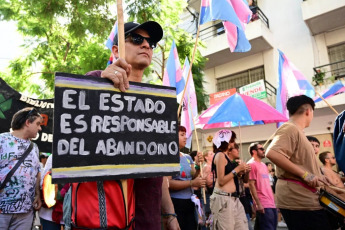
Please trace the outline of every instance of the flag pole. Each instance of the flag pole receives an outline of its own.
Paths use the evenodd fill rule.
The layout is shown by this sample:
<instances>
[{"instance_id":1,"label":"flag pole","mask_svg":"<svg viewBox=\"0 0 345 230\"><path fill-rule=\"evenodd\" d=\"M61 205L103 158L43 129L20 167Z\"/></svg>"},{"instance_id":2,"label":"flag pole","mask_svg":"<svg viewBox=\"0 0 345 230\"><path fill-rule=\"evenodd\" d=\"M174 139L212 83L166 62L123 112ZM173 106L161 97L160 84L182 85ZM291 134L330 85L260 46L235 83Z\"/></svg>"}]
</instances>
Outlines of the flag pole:
<instances>
[{"instance_id":1,"label":"flag pole","mask_svg":"<svg viewBox=\"0 0 345 230\"><path fill-rule=\"evenodd\" d=\"M315 92L328 106L338 115L340 114L335 110L333 106L328 103L325 98L324 99L322 95L320 95L316 90Z\"/></svg>"},{"instance_id":2,"label":"flag pole","mask_svg":"<svg viewBox=\"0 0 345 230\"><path fill-rule=\"evenodd\" d=\"M195 124L195 120L193 115L193 111L191 109L189 97L188 98L188 106L191 112L192 118L194 129L195 134L196 138L197 146L197 152L200 152L199 141L197 132ZM201 188L204 202L205 205L206 203L206 199L205 188ZM203 166L200 166L200 172L202 178L203 176Z\"/></svg>"},{"instance_id":3,"label":"flag pole","mask_svg":"<svg viewBox=\"0 0 345 230\"><path fill-rule=\"evenodd\" d=\"M177 115L178 118L181 110L181 109L183 101L183 100L186 90L188 83L189 78L190 78L192 67L194 61L196 49L197 47L198 39L200 31L200 23L199 23L196 36L196 39L193 52L192 57L192 58L189 69L187 78L185 86L183 92L181 100L179 104Z\"/></svg>"},{"instance_id":4,"label":"flag pole","mask_svg":"<svg viewBox=\"0 0 345 230\"><path fill-rule=\"evenodd\" d=\"M122 0L117 0L117 9L118 29L118 38L119 54L119 58L125 59L125 45L124 26L124 22L123 11ZM124 197L125 207L127 207L128 201L127 180L127 179L122 179L121 182L123 190ZM128 212L126 212L126 218L127 222L126 225L128 225Z\"/></svg>"}]
</instances>

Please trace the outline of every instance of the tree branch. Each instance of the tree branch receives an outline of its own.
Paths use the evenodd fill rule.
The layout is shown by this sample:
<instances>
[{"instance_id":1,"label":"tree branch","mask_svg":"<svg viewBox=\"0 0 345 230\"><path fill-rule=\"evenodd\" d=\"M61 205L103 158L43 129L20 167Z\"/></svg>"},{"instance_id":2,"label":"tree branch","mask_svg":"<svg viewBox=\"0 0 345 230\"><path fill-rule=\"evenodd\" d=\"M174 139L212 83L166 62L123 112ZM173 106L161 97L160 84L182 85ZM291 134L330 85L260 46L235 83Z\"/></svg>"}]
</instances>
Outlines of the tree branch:
<instances>
[{"instance_id":1,"label":"tree branch","mask_svg":"<svg viewBox=\"0 0 345 230\"><path fill-rule=\"evenodd\" d=\"M70 48L70 44L71 43L67 42L67 46L63 60L65 62Z\"/></svg>"}]
</instances>

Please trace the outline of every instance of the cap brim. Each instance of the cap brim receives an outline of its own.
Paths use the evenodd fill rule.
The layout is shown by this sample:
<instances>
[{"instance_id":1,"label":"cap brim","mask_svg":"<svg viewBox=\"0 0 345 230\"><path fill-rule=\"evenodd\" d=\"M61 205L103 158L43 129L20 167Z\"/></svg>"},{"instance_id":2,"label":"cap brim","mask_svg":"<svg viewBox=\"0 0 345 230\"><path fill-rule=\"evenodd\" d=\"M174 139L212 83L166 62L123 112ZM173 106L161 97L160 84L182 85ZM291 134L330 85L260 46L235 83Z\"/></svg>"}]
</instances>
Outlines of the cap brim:
<instances>
[{"instance_id":1,"label":"cap brim","mask_svg":"<svg viewBox=\"0 0 345 230\"><path fill-rule=\"evenodd\" d=\"M129 33L134 31L138 29L142 29L148 32L149 35L152 40L157 43L158 42L162 39L163 35L163 31L162 28L159 23L158 23L154 21L146 21L148 22L144 22L144 23L132 28L125 33L126 35Z\"/></svg>"}]
</instances>

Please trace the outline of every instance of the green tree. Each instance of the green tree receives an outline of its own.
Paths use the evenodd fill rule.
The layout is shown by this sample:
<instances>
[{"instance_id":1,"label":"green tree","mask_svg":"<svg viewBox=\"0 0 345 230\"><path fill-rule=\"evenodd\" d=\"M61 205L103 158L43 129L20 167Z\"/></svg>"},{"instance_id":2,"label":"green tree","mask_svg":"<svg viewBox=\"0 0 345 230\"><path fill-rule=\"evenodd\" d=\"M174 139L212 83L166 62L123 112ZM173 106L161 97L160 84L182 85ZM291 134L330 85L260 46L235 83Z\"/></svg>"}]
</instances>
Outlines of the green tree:
<instances>
[{"instance_id":1,"label":"green tree","mask_svg":"<svg viewBox=\"0 0 345 230\"><path fill-rule=\"evenodd\" d=\"M54 72L65 72L79 74L84 74L89 71L97 69L104 69L111 52L105 48L104 43L116 18L109 6L116 4L114 0L38 0L34 1L18 0L2 0L0 4L0 20L13 20L17 22L18 30L25 38L24 44L25 54L11 61L10 66L10 72L0 73L0 77L18 91L33 94L40 98L53 98ZM145 71L145 81L160 84L164 71L164 64L169 54L170 46L174 38L178 49L181 64L183 64L186 56L191 60L194 43L192 35L179 28L180 16L186 6L186 0L176 0L172 1L164 0L127 0L126 12L129 16L129 20L134 20L140 22L151 20L157 21L163 26L165 34L163 40L155 51L155 55L152 66ZM203 89L203 70L206 60L201 55L199 51L197 51L192 70L197 93L199 111L206 108L205 101L207 97ZM199 47L203 45L199 43Z\"/></svg>"},{"instance_id":2,"label":"green tree","mask_svg":"<svg viewBox=\"0 0 345 230\"><path fill-rule=\"evenodd\" d=\"M104 46L104 42L111 29L111 26L114 22L114 17L111 13L108 6L111 1L103 0L95 0L91 1L85 0L38 0L34 1L16 0L0 1L0 20L13 20L17 22L18 30L25 38L24 47L26 51L24 55L11 61L9 73L1 73L0 77L4 78L12 87L21 92L27 91L32 94L36 95L40 98L53 98L54 76L54 72L66 72L78 74L83 74L93 69L104 69L106 62L109 57L109 53Z\"/></svg>"}]
</instances>

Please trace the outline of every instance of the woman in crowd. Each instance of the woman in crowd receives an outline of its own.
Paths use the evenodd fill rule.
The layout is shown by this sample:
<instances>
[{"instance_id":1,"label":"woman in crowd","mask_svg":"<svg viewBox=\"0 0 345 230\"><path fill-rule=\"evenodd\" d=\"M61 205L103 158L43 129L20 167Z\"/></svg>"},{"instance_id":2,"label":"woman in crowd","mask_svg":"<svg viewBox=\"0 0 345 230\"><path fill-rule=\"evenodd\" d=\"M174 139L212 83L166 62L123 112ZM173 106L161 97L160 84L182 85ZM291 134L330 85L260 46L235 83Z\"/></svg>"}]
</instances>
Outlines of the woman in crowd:
<instances>
[{"instance_id":1,"label":"woman in crowd","mask_svg":"<svg viewBox=\"0 0 345 230\"><path fill-rule=\"evenodd\" d=\"M195 206L191 199L192 194L193 196L193 191L192 187L196 187L198 188L205 187L207 181L199 176L200 168L199 160L199 156L196 156L196 166L194 163L190 155L185 154L180 151L180 175L173 177L169 176L169 185L170 193L177 217L181 230L192 230L197 228L197 223L194 212L195 210ZM179 126L179 148L181 149L185 147L187 138L186 135L186 130L184 126Z\"/></svg>"},{"instance_id":2,"label":"woman in crowd","mask_svg":"<svg viewBox=\"0 0 345 230\"><path fill-rule=\"evenodd\" d=\"M213 139L213 146L215 155L212 164L212 169L215 173L216 181L213 193L210 199L210 205L213 216L213 229L222 230L240 230L248 229L248 224L245 212L243 206L240 201L238 192L239 186L237 175L250 170L250 166L243 163L238 164L236 161L231 161L229 157L229 151L233 159L238 159L234 157L235 152L232 151L235 147L236 134L229 130L220 130L215 135Z\"/></svg>"}]
</instances>

